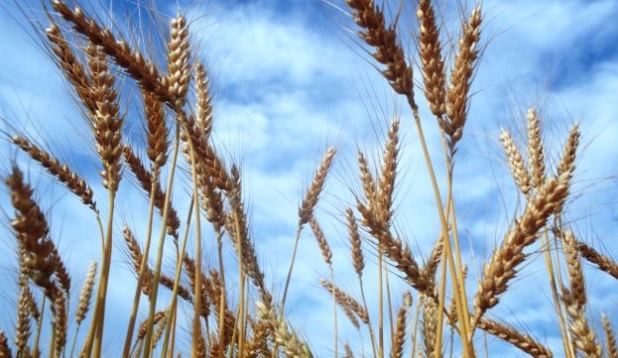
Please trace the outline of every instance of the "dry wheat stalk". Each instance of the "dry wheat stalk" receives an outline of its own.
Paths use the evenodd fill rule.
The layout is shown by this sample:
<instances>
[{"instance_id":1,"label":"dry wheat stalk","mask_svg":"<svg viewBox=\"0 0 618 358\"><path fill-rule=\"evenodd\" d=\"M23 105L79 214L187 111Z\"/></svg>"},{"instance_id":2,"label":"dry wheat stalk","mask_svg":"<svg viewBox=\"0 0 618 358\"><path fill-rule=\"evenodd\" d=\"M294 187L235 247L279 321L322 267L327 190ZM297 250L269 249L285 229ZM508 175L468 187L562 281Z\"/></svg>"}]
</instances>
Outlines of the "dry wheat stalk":
<instances>
[{"instance_id":1,"label":"dry wheat stalk","mask_svg":"<svg viewBox=\"0 0 618 358\"><path fill-rule=\"evenodd\" d=\"M445 115L446 78L443 59L441 52L442 49L439 37L439 32L435 16L433 7L430 0L420 0L416 14L419 21L419 39L418 43L422 74L425 88L424 92L429 104L430 110L436 117L441 118Z\"/></svg>"},{"instance_id":2,"label":"dry wheat stalk","mask_svg":"<svg viewBox=\"0 0 618 358\"><path fill-rule=\"evenodd\" d=\"M88 312L93 291L97 269L97 262L92 262L89 267L87 275L82 287L81 293L80 293L78 306L75 315L75 320L78 325L83 321L86 316Z\"/></svg>"},{"instance_id":3,"label":"dry wheat stalk","mask_svg":"<svg viewBox=\"0 0 618 358\"><path fill-rule=\"evenodd\" d=\"M407 313L412 303L412 297L410 291L404 291L403 301L397 313L396 320L396 324L391 338L392 342L390 358L402 358L403 356L405 345L406 333Z\"/></svg>"},{"instance_id":4,"label":"dry wheat stalk","mask_svg":"<svg viewBox=\"0 0 618 358\"><path fill-rule=\"evenodd\" d=\"M329 292L334 295L336 301L339 305L343 307L347 307L353 311L364 324L369 324L369 315L366 309L356 300L346 293L341 289L325 279L321 279L320 284Z\"/></svg>"},{"instance_id":5,"label":"dry wheat stalk","mask_svg":"<svg viewBox=\"0 0 618 358\"><path fill-rule=\"evenodd\" d=\"M613 329L609 320L606 315L602 315L602 326L605 333L606 339L605 341L606 345L606 354L608 358L618 358L618 350L616 342L616 338Z\"/></svg>"},{"instance_id":6,"label":"dry wheat stalk","mask_svg":"<svg viewBox=\"0 0 618 358\"><path fill-rule=\"evenodd\" d=\"M388 80L392 88L398 93L406 96L408 101L413 108L417 107L414 101L413 86L413 71L411 67L407 62L404 51L398 40L395 25L387 25L383 11L384 10L374 4L374 0L346 0L346 4L354 11L353 19L363 30L358 33L361 39L376 50L372 55L374 59L386 66L386 69L382 71L383 76Z\"/></svg>"},{"instance_id":7,"label":"dry wheat stalk","mask_svg":"<svg viewBox=\"0 0 618 358\"><path fill-rule=\"evenodd\" d=\"M176 18L171 20L170 25L170 40L168 44L168 75L162 78L162 85L166 87L174 103L174 108L180 108L186 103L186 96L191 75L191 68L189 60L190 56L188 33L186 18L179 13Z\"/></svg>"},{"instance_id":8,"label":"dry wheat stalk","mask_svg":"<svg viewBox=\"0 0 618 358\"><path fill-rule=\"evenodd\" d=\"M102 47L103 51L115 61L120 66L126 70L132 78L136 80L142 88L153 93L172 106L174 106L174 99L169 92L167 86L162 85L159 73L156 67L143 56L140 52L132 50L126 42L117 40L109 29L103 29L96 21L85 14L81 8L77 7L72 11L64 0L52 0L52 7L67 21L73 24L73 28L78 32L82 34L93 43Z\"/></svg>"},{"instance_id":9,"label":"dry wheat stalk","mask_svg":"<svg viewBox=\"0 0 618 358\"><path fill-rule=\"evenodd\" d=\"M308 223L312 215L320 194L323 188L325 180L330 168L336 153L335 149L331 147L326 152L315 174L312 182L299 208L299 227L301 227L305 224Z\"/></svg>"},{"instance_id":10,"label":"dry wheat stalk","mask_svg":"<svg viewBox=\"0 0 618 358\"><path fill-rule=\"evenodd\" d=\"M256 303L258 317L263 320L269 323L273 332L275 343L281 347L285 355L290 358L309 358L313 357L306 343L300 340L294 332L290 330L286 321L275 312L274 308L268 309L261 301Z\"/></svg>"},{"instance_id":11,"label":"dry wheat stalk","mask_svg":"<svg viewBox=\"0 0 618 358\"><path fill-rule=\"evenodd\" d=\"M528 166L530 170L531 186L536 189L540 187L545 181L545 175L544 150L541 135L540 120L535 109L532 108L527 111L528 127Z\"/></svg>"},{"instance_id":12,"label":"dry wheat stalk","mask_svg":"<svg viewBox=\"0 0 618 358\"><path fill-rule=\"evenodd\" d=\"M530 194L531 184L531 178L522 156L519 150L515 144L510 133L503 129L500 136L500 141L501 141L510 166L510 170L517 185L523 194L527 196Z\"/></svg>"},{"instance_id":13,"label":"dry wheat stalk","mask_svg":"<svg viewBox=\"0 0 618 358\"><path fill-rule=\"evenodd\" d=\"M570 175L564 174L556 178L549 179L535 194L527 203L525 211L515 222L512 229L508 232L500 248L495 250L490 260L485 264L482 279L479 285L479 289L474 299L475 315L473 322L477 323L486 311L496 305L499 301L499 296L507 290L509 281L516 275L518 266L526 259L523 249L536 241L538 231L546 224L548 218L556 212L558 203L562 201L568 194Z\"/></svg>"},{"instance_id":14,"label":"dry wheat stalk","mask_svg":"<svg viewBox=\"0 0 618 358\"><path fill-rule=\"evenodd\" d=\"M512 328L497 322L483 318L479 323L479 328L515 346L533 357L544 358L549 358L553 357L553 353L547 348L535 340L527 334L523 334Z\"/></svg>"},{"instance_id":15,"label":"dry wheat stalk","mask_svg":"<svg viewBox=\"0 0 618 358\"><path fill-rule=\"evenodd\" d=\"M6 336L2 330L0 330L0 358L12 358L13 356L11 349L9 346L7 337Z\"/></svg>"},{"instance_id":16,"label":"dry wheat stalk","mask_svg":"<svg viewBox=\"0 0 618 358\"><path fill-rule=\"evenodd\" d=\"M60 181L63 183L87 205L97 212L96 204L93 199L93 194L92 190L85 180L74 172L65 164L61 164L58 159L36 145L26 138L22 136L15 135L12 138L13 143L17 145L22 150L28 154L31 158L38 162Z\"/></svg>"},{"instance_id":17,"label":"dry wheat stalk","mask_svg":"<svg viewBox=\"0 0 618 358\"><path fill-rule=\"evenodd\" d=\"M442 121L440 124L445 133L450 137L449 144L453 152L456 143L461 139L465 123L467 116L470 86L478 56L478 51L477 46L480 39L480 28L482 20L481 7L476 7L472 12L467 22L462 23L462 31L461 36L458 42L458 52L455 57L454 63L454 67L451 71L450 80L450 85L446 94L446 113L449 119L448 121Z\"/></svg>"},{"instance_id":18,"label":"dry wheat stalk","mask_svg":"<svg viewBox=\"0 0 618 358\"><path fill-rule=\"evenodd\" d=\"M91 42L86 48L88 56L88 64L91 75L91 84L90 89L97 108L90 116L95 137L97 152L101 158L103 166L103 184L109 191L117 192L121 178L122 128L124 121L119 112L120 111L115 86L115 77L109 72L108 59L101 46Z\"/></svg>"}]
</instances>

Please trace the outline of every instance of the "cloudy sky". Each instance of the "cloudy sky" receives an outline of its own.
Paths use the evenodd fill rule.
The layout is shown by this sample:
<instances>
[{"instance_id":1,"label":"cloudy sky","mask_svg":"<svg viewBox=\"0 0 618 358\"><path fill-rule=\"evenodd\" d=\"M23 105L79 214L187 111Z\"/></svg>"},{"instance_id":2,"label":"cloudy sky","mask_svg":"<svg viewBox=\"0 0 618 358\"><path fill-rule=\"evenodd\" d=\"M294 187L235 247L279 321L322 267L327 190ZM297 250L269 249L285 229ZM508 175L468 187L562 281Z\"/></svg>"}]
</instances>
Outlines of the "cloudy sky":
<instances>
[{"instance_id":1,"label":"cloudy sky","mask_svg":"<svg viewBox=\"0 0 618 358\"><path fill-rule=\"evenodd\" d=\"M354 35L355 28L341 0L329 3L316 0L170 1L159 0L154 20L166 22L179 8L187 14L197 55L208 65L215 95L215 138L217 145L243 168L254 236L268 280L276 293L281 292L294 238L297 207L324 150L331 145L340 151L317 212L335 252L335 276L339 285L358 294L350 263L344 227L339 224L346 203L352 203L352 190L358 189L355 154L358 147L378 161L380 145L392 116L402 117L402 157L397 195L397 226L421 260L430 250L439 230L433 199L409 109L393 94ZM461 232L466 244L464 254L472 266L471 292L481 264L504 233L507 224L521 209L497 139L502 126L516 132L522 128L527 107L536 106L544 122L544 135L555 150L547 155L554 160L572 122L579 121L583 135L581 155L570 207L574 230L586 241L616 254L618 209L616 176L618 151L618 3L613 0L520 1L484 0L483 56L478 67L470 113L456 161L455 192ZM45 55L40 36L28 22L28 18L46 25L39 0L20 2L23 12L11 3L0 5L0 117L18 130L27 132L88 178L104 207L105 193L97 182L96 159L75 100L53 62ZM38 175L38 168L1 140L2 175L8 171L12 158L23 164L54 224L53 235L78 283L84 275L90 260L98 258L98 239L92 230L93 217L63 188ZM332 347L332 311L328 295L319 287L318 278L328 274L314 240L306 232L302 239L287 309L293 324L317 352L327 356ZM551 347L561 347L551 302L541 255L535 254L493 315L533 334ZM149 24L145 2L114 0L84 5L108 25L110 10L118 30L131 35L131 26L150 34L130 37L142 44L161 40ZM601 313L614 314L618 295L607 277L592 274L587 282L591 295L591 320L598 325ZM146 216L131 204L143 200L143 194L128 184L118 213L133 227ZM436 122L422 103L423 123L438 173L444 177ZM1 235L0 279L12 280L13 240L7 229ZM438 6L445 19L444 32L456 37L460 11L470 11L470 6L453 6L442 0ZM405 1L402 25L404 36L414 31L414 1ZM133 280L119 252L114 277L120 282ZM111 300L123 308L127 287L114 284ZM0 306L14 304L15 291L0 292ZM340 339L356 342L359 336L344 325ZM2 312L0 329L9 330L14 319ZM12 215L5 189L1 201L4 214ZM489 338L490 352L500 352L503 346ZM134 121L127 129L128 136L142 125ZM367 269L368 285L376 277L375 269ZM414 40L403 36L402 41L412 51ZM120 313L111 316L120 326L125 317Z\"/></svg>"}]
</instances>

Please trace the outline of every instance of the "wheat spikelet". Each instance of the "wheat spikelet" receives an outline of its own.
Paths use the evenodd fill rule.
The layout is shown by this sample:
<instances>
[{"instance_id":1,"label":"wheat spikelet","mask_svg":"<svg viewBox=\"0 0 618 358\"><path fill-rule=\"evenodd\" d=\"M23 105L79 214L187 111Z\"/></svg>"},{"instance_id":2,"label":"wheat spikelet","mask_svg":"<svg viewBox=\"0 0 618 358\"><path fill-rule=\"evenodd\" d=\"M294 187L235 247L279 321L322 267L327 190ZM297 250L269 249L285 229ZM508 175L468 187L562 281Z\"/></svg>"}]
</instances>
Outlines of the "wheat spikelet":
<instances>
[{"instance_id":1,"label":"wheat spikelet","mask_svg":"<svg viewBox=\"0 0 618 358\"><path fill-rule=\"evenodd\" d=\"M437 270L442 258L443 250L444 246L443 239L439 238L436 242L428 259L423 270L424 274L427 278L429 280L435 281L435 277Z\"/></svg>"},{"instance_id":2,"label":"wheat spikelet","mask_svg":"<svg viewBox=\"0 0 618 358\"><path fill-rule=\"evenodd\" d=\"M55 268L54 274L55 274L57 281L68 297L70 297L71 280L68 272L58 253L57 248L54 247L51 255L51 259Z\"/></svg>"},{"instance_id":3,"label":"wheat spikelet","mask_svg":"<svg viewBox=\"0 0 618 358\"><path fill-rule=\"evenodd\" d=\"M354 356L353 352L348 343L344 343L343 347L344 349L344 358L354 358Z\"/></svg>"},{"instance_id":4,"label":"wheat spikelet","mask_svg":"<svg viewBox=\"0 0 618 358\"><path fill-rule=\"evenodd\" d=\"M398 93L406 96L409 103L415 108L413 89L413 71L407 62L405 54L402 47L398 42L396 30L394 25L387 26L383 10L376 6L372 0L346 0L346 4L354 11L353 17L357 25L364 29L358 33L361 39L376 50L372 55L374 59L386 66L386 69L382 71L383 76L388 80L392 88Z\"/></svg>"},{"instance_id":5,"label":"wheat spikelet","mask_svg":"<svg viewBox=\"0 0 618 358\"><path fill-rule=\"evenodd\" d=\"M478 327L483 330L515 346L533 357L544 358L549 358L553 357L553 353L547 348L535 340L527 334L523 334L512 328L500 323L483 318L479 323Z\"/></svg>"},{"instance_id":6,"label":"wheat spikelet","mask_svg":"<svg viewBox=\"0 0 618 358\"><path fill-rule=\"evenodd\" d=\"M439 38L439 33L433 7L430 0L420 0L418 6L416 15L419 21L419 40L418 42L422 73L425 89L424 93L429 103L430 110L436 117L441 118L445 113L446 80L445 75L444 63L441 52L442 49Z\"/></svg>"},{"instance_id":7,"label":"wheat spikelet","mask_svg":"<svg viewBox=\"0 0 618 358\"><path fill-rule=\"evenodd\" d=\"M596 250L588 245L582 242L577 242L577 248L580 252L581 256L590 262L598 266L598 268L615 278L618 279L618 265L615 261L608 257L600 253Z\"/></svg>"},{"instance_id":8,"label":"wheat spikelet","mask_svg":"<svg viewBox=\"0 0 618 358\"><path fill-rule=\"evenodd\" d=\"M13 356L11 349L9 346L8 340L5 334L1 329L0 332L0 358L12 358Z\"/></svg>"},{"instance_id":9,"label":"wheat spikelet","mask_svg":"<svg viewBox=\"0 0 618 358\"><path fill-rule=\"evenodd\" d=\"M541 135L540 120L535 110L531 108L527 111L528 127L528 164L530 171L531 184L534 189L539 188L545 181L545 174L544 151Z\"/></svg>"},{"instance_id":10,"label":"wheat spikelet","mask_svg":"<svg viewBox=\"0 0 618 358\"><path fill-rule=\"evenodd\" d=\"M570 282L570 288L563 287L561 298L566 307L566 310L571 320L569 328L572 334L574 343L577 350L581 351L586 357L601 357L602 351L601 346L597 343L595 333L589 326L585 315L587 300L583 273L575 240L570 230L560 231L559 235L562 239L563 243L563 248L568 269L567 271Z\"/></svg>"},{"instance_id":11,"label":"wheat spikelet","mask_svg":"<svg viewBox=\"0 0 618 358\"><path fill-rule=\"evenodd\" d=\"M437 321L439 313L435 302L433 299L425 297L422 302L423 306L422 310L421 333L424 352L426 357L437 357L440 355L435 352L437 336L436 338L437 330Z\"/></svg>"},{"instance_id":12,"label":"wheat spikelet","mask_svg":"<svg viewBox=\"0 0 618 358\"><path fill-rule=\"evenodd\" d=\"M544 226L549 216L556 212L558 203L564 199L568 194L570 176L564 174L556 178L549 179L535 194L527 203L525 211L516 221L513 228L508 232L500 248L494 252L489 262L484 265L483 276L474 300L475 314L474 322L478 322L486 310L496 305L499 301L499 296L507 290L509 281L516 275L518 266L525 260L524 248L530 245L536 240L538 231Z\"/></svg>"},{"instance_id":13,"label":"wheat spikelet","mask_svg":"<svg viewBox=\"0 0 618 358\"><path fill-rule=\"evenodd\" d=\"M55 357L58 358L62 357L62 353L66 345L68 322L68 313L67 300L64 293L57 289L55 296L55 298L52 304L52 321L54 332Z\"/></svg>"},{"instance_id":14,"label":"wheat spikelet","mask_svg":"<svg viewBox=\"0 0 618 358\"><path fill-rule=\"evenodd\" d=\"M90 119L92 123L95 137L97 152L101 158L103 166L103 185L109 190L117 192L121 176L121 163L122 147L121 143L123 120L120 116L116 90L114 89L115 77L109 72L107 55L102 51L102 47L90 42L86 49L88 56L88 64L91 75L91 92L97 108L92 114Z\"/></svg>"},{"instance_id":15,"label":"wheat spikelet","mask_svg":"<svg viewBox=\"0 0 618 358\"><path fill-rule=\"evenodd\" d=\"M616 342L616 338L613 329L609 320L606 315L602 315L602 323L603 331L605 332L606 340L605 339L607 358L618 358L618 350Z\"/></svg>"},{"instance_id":16,"label":"wheat spikelet","mask_svg":"<svg viewBox=\"0 0 618 358\"><path fill-rule=\"evenodd\" d=\"M310 216L309 223L321 251L324 260L330 267L332 264L332 252L329 245L324 233L314 216Z\"/></svg>"},{"instance_id":17,"label":"wheat spikelet","mask_svg":"<svg viewBox=\"0 0 618 358\"><path fill-rule=\"evenodd\" d=\"M142 95L144 106L144 111L146 123L146 134L148 146L146 152L148 157L152 162L155 168L162 168L167 162L168 158L169 142L168 138L169 130L166 123L163 104L156 96L149 92L142 90Z\"/></svg>"},{"instance_id":18,"label":"wheat spikelet","mask_svg":"<svg viewBox=\"0 0 618 358\"><path fill-rule=\"evenodd\" d=\"M29 300L29 296L26 290L22 287L19 294L17 312L17 320L15 328L15 334L16 334L14 342L17 349L17 355L29 357L30 355L30 350L28 343L31 333L29 308L30 304Z\"/></svg>"},{"instance_id":19,"label":"wheat spikelet","mask_svg":"<svg viewBox=\"0 0 618 358\"><path fill-rule=\"evenodd\" d=\"M531 178L525 164L522 156L514 142L509 132L503 129L500 136L501 141L510 166L510 170L518 187L525 196L529 195L531 187Z\"/></svg>"},{"instance_id":20,"label":"wheat spikelet","mask_svg":"<svg viewBox=\"0 0 618 358\"><path fill-rule=\"evenodd\" d=\"M198 61L195 66L195 83L197 102L196 100L195 118L197 124L203 131L205 136L209 137L212 127L213 118L212 107L212 100L209 87L209 79L205 68L202 63Z\"/></svg>"},{"instance_id":21,"label":"wheat spikelet","mask_svg":"<svg viewBox=\"0 0 618 358\"><path fill-rule=\"evenodd\" d=\"M162 85L167 87L168 91L174 102L174 108L179 108L183 106L186 101L185 96L188 90L188 85L190 80L191 70L189 60L190 55L187 24L186 18L179 13L176 18L171 20L170 25L170 40L168 44L168 75L162 78Z\"/></svg>"},{"instance_id":22,"label":"wheat spikelet","mask_svg":"<svg viewBox=\"0 0 618 358\"><path fill-rule=\"evenodd\" d=\"M355 271L359 277L362 277L362 273L365 266L363 250L362 249L362 242L358 230L358 226L352 210L351 208L347 207L346 210L346 218L351 246L351 250L353 265Z\"/></svg>"},{"instance_id":23,"label":"wheat spikelet","mask_svg":"<svg viewBox=\"0 0 618 358\"><path fill-rule=\"evenodd\" d=\"M147 331L148 322L147 318L140 326L138 330L138 334L137 336L138 340L142 340L145 336ZM156 325L161 321L166 318L167 314L167 311L159 311L155 313L153 321L153 325Z\"/></svg>"},{"instance_id":24,"label":"wheat spikelet","mask_svg":"<svg viewBox=\"0 0 618 358\"><path fill-rule=\"evenodd\" d=\"M369 205L373 202L377 191L376 184L366 159L363 153L359 151L357 157L359 163L360 175L361 182L363 186L364 192L365 197Z\"/></svg>"},{"instance_id":25,"label":"wheat spikelet","mask_svg":"<svg viewBox=\"0 0 618 358\"><path fill-rule=\"evenodd\" d=\"M10 190L12 205L16 210L15 217L11 223L20 247L20 263L30 279L34 281L37 285L45 290L47 296L52 300L55 289L55 284L52 277L56 271L56 262L53 254L55 247L53 243L49 238L49 228L44 215L32 198L34 190L23 181L23 173L14 165L11 175L3 180Z\"/></svg>"},{"instance_id":26,"label":"wheat spikelet","mask_svg":"<svg viewBox=\"0 0 618 358\"><path fill-rule=\"evenodd\" d=\"M305 197L300 206L298 216L299 214L299 227L301 227L309 221L313 213L314 208L317 204L318 198L323 188L325 180L331 166L334 157L336 153L335 149L331 147L326 152L315 174L312 182L306 193Z\"/></svg>"},{"instance_id":27,"label":"wheat spikelet","mask_svg":"<svg viewBox=\"0 0 618 358\"><path fill-rule=\"evenodd\" d=\"M451 72L450 79L450 85L446 93L446 111L449 121L443 121L440 123L443 130L450 138L449 144L453 151L456 143L461 139L467 116L470 86L478 54L477 46L480 39L480 27L482 20L482 16L480 7L476 7L472 12L468 21L462 24L462 33L458 43L458 52L454 61L454 67Z\"/></svg>"},{"instance_id":28,"label":"wheat spikelet","mask_svg":"<svg viewBox=\"0 0 618 358\"><path fill-rule=\"evenodd\" d=\"M13 142L22 150L28 154L31 158L38 162L59 180L63 183L87 205L95 211L97 211L96 204L93 199L93 194L92 190L83 178L80 177L65 164L61 165L58 159L34 144L26 138L21 136L16 135L11 138Z\"/></svg>"},{"instance_id":29,"label":"wheat spikelet","mask_svg":"<svg viewBox=\"0 0 618 358\"><path fill-rule=\"evenodd\" d=\"M288 357L303 358L311 358L313 356L305 342L301 341L295 333L291 331L285 320L275 313L274 308L268 309L261 301L256 303L258 317L268 322L270 325L273 332L275 342L283 349L283 353Z\"/></svg>"},{"instance_id":30,"label":"wheat spikelet","mask_svg":"<svg viewBox=\"0 0 618 358\"><path fill-rule=\"evenodd\" d=\"M78 306L75 315L75 320L78 325L84 320L88 312L93 291L97 269L97 262L92 262L89 267L86 278L82 286L81 292L79 298Z\"/></svg>"},{"instance_id":31,"label":"wheat spikelet","mask_svg":"<svg viewBox=\"0 0 618 358\"><path fill-rule=\"evenodd\" d=\"M364 324L369 324L369 315L366 309L356 300L339 288L332 283L324 279L320 279L320 284L329 292L334 295L336 301L339 305L343 307L347 307L353 311L359 318Z\"/></svg>"},{"instance_id":32,"label":"wheat spikelet","mask_svg":"<svg viewBox=\"0 0 618 358\"><path fill-rule=\"evenodd\" d=\"M412 303L411 293L409 291L405 291L403 301L397 313L396 320L396 324L394 330L392 334L392 345L391 349L390 358L402 358L405 346L406 331L407 315L408 310Z\"/></svg>"},{"instance_id":33,"label":"wheat spikelet","mask_svg":"<svg viewBox=\"0 0 618 358\"><path fill-rule=\"evenodd\" d=\"M249 322L251 326L252 330L252 334L251 338L247 341L247 357L250 358L264 357L269 356L271 352L268 346L268 339L271 335L270 326L266 321L260 320L257 322L249 316Z\"/></svg>"},{"instance_id":34,"label":"wheat spikelet","mask_svg":"<svg viewBox=\"0 0 618 358\"><path fill-rule=\"evenodd\" d=\"M379 186L379 191L372 206L377 209L376 219L389 226L392 215L393 193L394 193L398 156L399 150L398 146L399 140L399 133L398 135L400 121L399 118L395 118L392 123L388 133L388 137L383 154L383 161Z\"/></svg>"},{"instance_id":35,"label":"wheat spikelet","mask_svg":"<svg viewBox=\"0 0 618 358\"><path fill-rule=\"evenodd\" d=\"M563 154L560 162L558 166L557 171L558 175L566 174L571 178L573 174L575 168L576 154L579 143L580 137L579 127L576 122L572 127L568 138L563 150ZM565 202L566 198L563 198L558 205L557 213L561 213Z\"/></svg>"},{"instance_id":36,"label":"wheat spikelet","mask_svg":"<svg viewBox=\"0 0 618 358\"><path fill-rule=\"evenodd\" d=\"M78 97L84 105L90 114L96 110L96 104L90 91L90 80L86 73L83 63L77 59L71 47L61 31L58 25L52 22L46 32L47 37L51 44L51 49L55 56L58 64L69 82L75 90Z\"/></svg>"},{"instance_id":37,"label":"wheat spikelet","mask_svg":"<svg viewBox=\"0 0 618 358\"><path fill-rule=\"evenodd\" d=\"M170 94L167 87L162 85L157 68L145 58L142 54L137 51L133 51L126 42L117 40L109 29L104 29L91 18L86 15L81 8L77 7L72 11L64 0L52 0L52 7L67 21L73 24L73 28L78 32L82 34L93 43L102 47L103 51L115 61L120 66L126 70L132 78L138 82L142 88L153 93L172 106L174 105L174 99Z\"/></svg>"}]
</instances>

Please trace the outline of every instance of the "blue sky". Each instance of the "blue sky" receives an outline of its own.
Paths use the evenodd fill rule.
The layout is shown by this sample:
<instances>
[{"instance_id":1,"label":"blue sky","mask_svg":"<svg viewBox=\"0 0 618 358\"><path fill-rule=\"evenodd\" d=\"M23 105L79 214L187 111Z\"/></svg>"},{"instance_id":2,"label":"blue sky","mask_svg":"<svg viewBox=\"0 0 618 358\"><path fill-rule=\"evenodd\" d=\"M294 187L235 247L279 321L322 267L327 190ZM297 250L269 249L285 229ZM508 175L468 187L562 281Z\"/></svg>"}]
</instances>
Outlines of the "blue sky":
<instances>
[{"instance_id":1,"label":"blue sky","mask_svg":"<svg viewBox=\"0 0 618 358\"><path fill-rule=\"evenodd\" d=\"M396 223L421 257L428 254L439 231L427 176L409 111L389 89L350 30L356 29L345 12L318 0L274 1L184 1L175 2L157 1L160 20L175 15L178 3L186 11L199 57L208 65L215 94L215 139L244 169L247 198L252 213L253 231L268 280L278 293L282 286L294 236L298 203L326 147L335 146L340 151L318 212L335 252L336 279L341 286L357 293L349 264L344 227L337 225L342 216L341 200L352 202L350 188L357 188L355 154L357 147L376 156L388 122L395 114L402 116L401 182L396 196L399 216ZM618 3L612 0L522 1L484 0L485 22L483 43L487 45L478 68L469 118L457 158L455 187L462 234L475 250L464 250L476 273L509 222L521 209L497 139L501 128L521 129L527 107L536 106L545 122L545 135L551 143L562 143L572 122L579 121L583 133L581 159L575 179L574 198L569 204L575 229L583 240L614 253L618 251L616 221L618 217L617 185L618 125ZM11 2L0 6L0 28L0 116L47 143L98 189L100 206L105 202L96 173L96 158L75 102L55 65L44 53L23 16ZM2 156L23 162L34 183L43 183L37 194L54 219L53 233L73 272L84 276L90 259L98 259L97 237L88 237L93 220L73 197L38 175L38 168L1 141ZM293 325L304 334L317 352L331 352L330 330L332 313L328 296L318 285L318 277L327 274L314 239L306 232L301 241L299 260L288 306ZM559 348L557 332L549 328L555 322L546 285L541 255L534 256L493 314L519 328L534 332L541 341ZM593 322L600 323L600 313L615 314L618 292L608 289L613 282L592 272L589 281ZM93 7L98 10L112 5L120 27L137 20L145 8L132 1L115 0ZM129 200L118 210L134 226L145 217L128 203L144 197L130 185L125 194ZM431 150L440 154L440 143L434 119L423 105L421 111ZM11 280L10 255L1 254L0 279ZM27 13L42 19L39 0L22 2ZM111 298L121 307L126 288L115 287ZM130 270L119 268L113 274L120 280L132 280ZM450 21L459 16L452 6L439 6ZM14 317L0 316L0 329L8 329ZM357 340L357 335L344 326L341 339ZM0 305L11 304L13 293L1 293ZM503 346L490 340L490 352L500 352ZM9 214L6 192L2 191L2 209ZM442 167L439 154L435 158L439 174ZM2 171L9 169L9 161L0 164ZM1 240L13 240L6 230ZM444 29L457 31L451 21ZM345 8L342 0L333 4Z\"/></svg>"}]
</instances>

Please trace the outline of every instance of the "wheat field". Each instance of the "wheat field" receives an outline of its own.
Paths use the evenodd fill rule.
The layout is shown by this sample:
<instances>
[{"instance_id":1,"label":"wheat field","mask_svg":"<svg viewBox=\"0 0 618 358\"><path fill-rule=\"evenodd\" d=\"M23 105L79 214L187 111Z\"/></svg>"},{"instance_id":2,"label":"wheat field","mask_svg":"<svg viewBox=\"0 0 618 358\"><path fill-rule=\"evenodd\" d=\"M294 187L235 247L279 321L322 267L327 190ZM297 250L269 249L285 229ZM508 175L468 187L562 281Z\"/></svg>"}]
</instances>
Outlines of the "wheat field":
<instances>
[{"instance_id":1,"label":"wheat field","mask_svg":"<svg viewBox=\"0 0 618 358\"><path fill-rule=\"evenodd\" d=\"M6 87L0 84L3 156L0 279L5 287L0 295L0 357L475 357L479 356L618 357L615 335L618 268L615 243L617 127L615 123L618 68L610 44L618 35L610 26L601 32L602 19L618 11L610 2L565 4L530 9L500 2L461 3L444 1L378 2L367 0L278 4L269 9L264 3L154 4L70 2L63 0L4 4L0 32L20 34L6 37L7 59ZM578 18L563 15L568 12L587 18L570 37L565 35ZM568 52L554 43L561 38ZM512 41L520 37L529 49Z\"/></svg>"}]
</instances>

